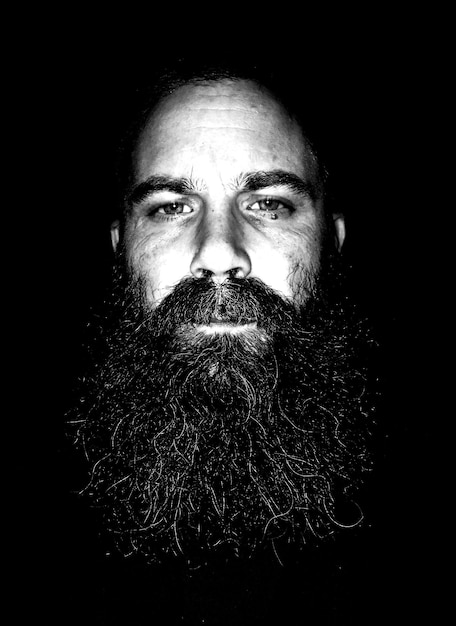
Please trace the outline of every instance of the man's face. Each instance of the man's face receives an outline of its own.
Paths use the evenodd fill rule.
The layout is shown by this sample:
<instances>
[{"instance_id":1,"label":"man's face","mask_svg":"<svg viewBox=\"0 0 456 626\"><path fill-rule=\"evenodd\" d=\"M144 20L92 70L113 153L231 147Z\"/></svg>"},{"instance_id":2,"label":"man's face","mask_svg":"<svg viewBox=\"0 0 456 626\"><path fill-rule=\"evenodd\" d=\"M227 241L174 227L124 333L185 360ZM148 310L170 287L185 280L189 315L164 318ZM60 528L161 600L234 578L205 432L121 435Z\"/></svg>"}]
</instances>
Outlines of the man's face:
<instances>
[{"instance_id":1,"label":"man's face","mask_svg":"<svg viewBox=\"0 0 456 626\"><path fill-rule=\"evenodd\" d=\"M130 196L130 207L126 218L125 243L128 264L134 273L146 279L148 302L154 307L182 278L209 276L219 284L229 277L259 279L286 298L298 297L296 286L302 282L300 272L306 270L314 274L318 272L324 224L322 202L319 198L316 163L297 124L272 97L249 81L223 81L208 84L183 86L162 102L150 117L139 139L135 156L135 184ZM117 245L119 234L117 225L113 231L113 242ZM342 240L341 219L338 219L339 244ZM307 295L301 291L298 298L305 299ZM219 327L211 325L208 333Z\"/></svg>"}]
</instances>

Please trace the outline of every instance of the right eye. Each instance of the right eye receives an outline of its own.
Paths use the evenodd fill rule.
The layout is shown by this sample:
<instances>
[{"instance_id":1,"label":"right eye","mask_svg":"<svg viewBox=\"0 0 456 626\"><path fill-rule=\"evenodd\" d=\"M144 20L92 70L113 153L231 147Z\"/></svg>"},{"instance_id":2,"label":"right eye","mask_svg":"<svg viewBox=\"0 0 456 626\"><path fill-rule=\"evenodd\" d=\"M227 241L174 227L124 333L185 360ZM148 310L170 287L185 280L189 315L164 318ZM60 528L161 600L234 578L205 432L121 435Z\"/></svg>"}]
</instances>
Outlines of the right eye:
<instances>
[{"instance_id":1,"label":"right eye","mask_svg":"<svg viewBox=\"0 0 456 626\"><path fill-rule=\"evenodd\" d=\"M190 213L194 210L190 206L181 202L175 202L163 205L154 210L154 213L173 216L183 214Z\"/></svg>"}]
</instances>

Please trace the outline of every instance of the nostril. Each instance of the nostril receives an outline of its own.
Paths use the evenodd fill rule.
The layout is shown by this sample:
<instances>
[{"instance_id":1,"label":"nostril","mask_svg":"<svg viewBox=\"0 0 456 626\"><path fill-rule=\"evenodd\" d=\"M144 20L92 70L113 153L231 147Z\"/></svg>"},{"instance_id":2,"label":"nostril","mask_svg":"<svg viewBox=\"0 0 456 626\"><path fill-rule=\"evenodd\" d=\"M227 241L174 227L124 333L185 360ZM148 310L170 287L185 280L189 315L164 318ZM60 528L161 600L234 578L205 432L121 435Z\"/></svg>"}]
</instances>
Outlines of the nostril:
<instances>
[{"instance_id":1,"label":"nostril","mask_svg":"<svg viewBox=\"0 0 456 626\"><path fill-rule=\"evenodd\" d=\"M242 268L238 267L228 270L227 275L228 273L229 278L242 278Z\"/></svg>"},{"instance_id":2,"label":"nostril","mask_svg":"<svg viewBox=\"0 0 456 626\"><path fill-rule=\"evenodd\" d=\"M226 271L224 276L221 276L222 279L229 278L244 278L244 273L241 267L237 267ZM197 273L197 277L202 278L215 278L215 272L204 268L200 268Z\"/></svg>"}]
</instances>

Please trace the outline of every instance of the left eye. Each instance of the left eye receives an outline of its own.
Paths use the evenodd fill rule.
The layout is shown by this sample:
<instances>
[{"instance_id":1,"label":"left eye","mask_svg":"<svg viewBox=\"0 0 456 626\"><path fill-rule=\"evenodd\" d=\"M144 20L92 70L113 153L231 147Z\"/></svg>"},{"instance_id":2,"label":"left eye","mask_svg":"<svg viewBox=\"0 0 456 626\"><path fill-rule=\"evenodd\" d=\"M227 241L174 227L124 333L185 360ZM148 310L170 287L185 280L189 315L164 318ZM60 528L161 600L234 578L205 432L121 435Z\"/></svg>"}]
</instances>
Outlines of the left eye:
<instances>
[{"instance_id":1,"label":"left eye","mask_svg":"<svg viewBox=\"0 0 456 626\"><path fill-rule=\"evenodd\" d=\"M185 213L190 213L193 209L189 206L183 203L179 202L169 203L158 208L156 212L160 214L171 215L175 215Z\"/></svg>"},{"instance_id":2,"label":"left eye","mask_svg":"<svg viewBox=\"0 0 456 626\"><path fill-rule=\"evenodd\" d=\"M273 199L269 198L265 198L257 201L251 204L246 207L250 210L255 211L275 211L284 208L286 208L284 204L278 200Z\"/></svg>"}]
</instances>

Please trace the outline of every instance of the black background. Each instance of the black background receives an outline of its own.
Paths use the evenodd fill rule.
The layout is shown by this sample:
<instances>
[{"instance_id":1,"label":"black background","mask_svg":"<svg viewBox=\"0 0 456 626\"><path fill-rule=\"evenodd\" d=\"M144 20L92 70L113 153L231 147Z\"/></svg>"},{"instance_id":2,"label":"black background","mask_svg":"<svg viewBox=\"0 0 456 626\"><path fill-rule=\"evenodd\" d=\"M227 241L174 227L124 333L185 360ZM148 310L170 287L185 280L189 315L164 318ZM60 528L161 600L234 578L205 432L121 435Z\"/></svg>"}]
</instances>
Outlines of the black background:
<instances>
[{"instance_id":1,"label":"black background","mask_svg":"<svg viewBox=\"0 0 456 626\"><path fill-rule=\"evenodd\" d=\"M124 122L131 91L155 64L171 55L195 55L194 40L205 36L173 23L172 36L157 36L158 17L149 34L126 37L127 28L111 38L102 28L62 27L48 30L26 50L24 68L18 74L21 89L20 200L12 236L17 256L27 258L20 282L27 300L18 315L27 344L16 353L13 415L20 431L12 447L18 482L10 508L17 539L11 542L14 623L28 623L33 617L49 624L250 624L257 623L309 624L412 623L419 617L434 620L441 604L437 538L447 527L436 494L439 457L434 443L441 418L428 391L432 377L425 329L432 288L424 242L433 236L428 228L429 196L424 193L424 182L428 176L426 140L433 129L436 57L430 55L431 42L406 21L366 19L361 25L329 31L324 27L311 40L304 29L293 35L249 28L227 41L218 41L218 47L244 57L254 45L263 47L263 55L289 75L304 98L318 97L324 102L328 141L340 206L347 219L346 259L354 266L354 283L382 338L385 396L381 406L376 468L365 494L366 526L316 550L310 549L285 568L262 561L207 569L186 577L178 568L146 566L138 560L109 555L90 513L74 498L75 462L65 437L64 413L78 362L78 349L88 308L107 279L111 258L109 227L114 195L114 162L118 132ZM198 47L198 55L214 54L215 42Z\"/></svg>"}]
</instances>

